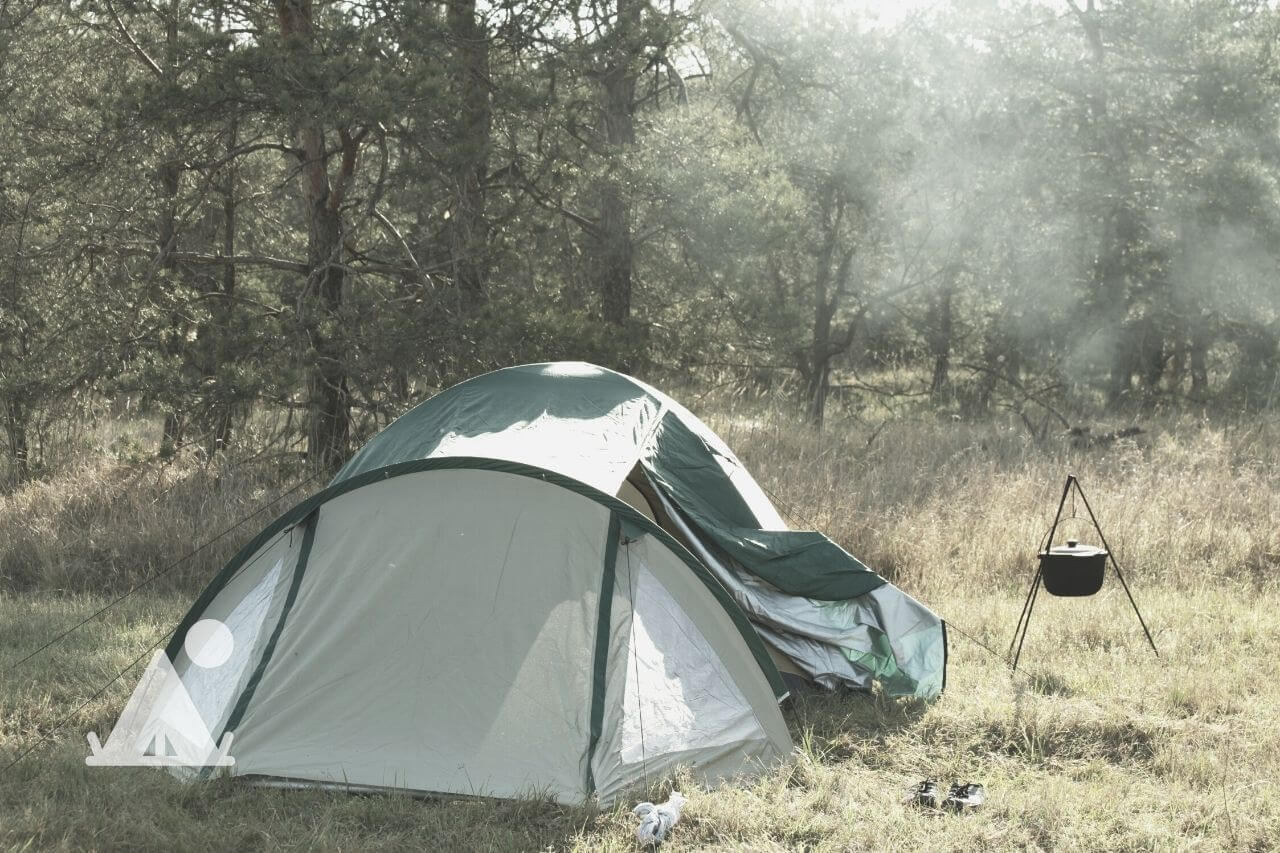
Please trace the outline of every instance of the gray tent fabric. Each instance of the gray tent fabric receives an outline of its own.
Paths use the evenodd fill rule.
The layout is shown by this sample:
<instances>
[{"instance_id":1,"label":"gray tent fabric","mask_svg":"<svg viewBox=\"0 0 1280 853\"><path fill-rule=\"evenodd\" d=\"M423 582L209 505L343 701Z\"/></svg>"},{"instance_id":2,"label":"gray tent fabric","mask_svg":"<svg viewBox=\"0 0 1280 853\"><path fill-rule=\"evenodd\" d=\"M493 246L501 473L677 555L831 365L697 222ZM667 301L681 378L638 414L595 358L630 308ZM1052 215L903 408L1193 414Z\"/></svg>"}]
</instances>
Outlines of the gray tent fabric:
<instances>
[{"instance_id":1,"label":"gray tent fabric","mask_svg":"<svg viewBox=\"0 0 1280 853\"><path fill-rule=\"evenodd\" d=\"M831 690L844 685L870 690L878 680L891 695L935 696L942 691L945 668L934 661L936 617L916 600L890 584L884 584L857 598L840 603L792 597L755 577L693 530L675 505L659 492L662 518L729 591L751 619L757 631L769 646L787 656L810 680ZM893 634L886 634L879 626L892 626ZM869 649L858 655L856 649Z\"/></svg>"},{"instance_id":2,"label":"gray tent fabric","mask_svg":"<svg viewBox=\"0 0 1280 853\"><path fill-rule=\"evenodd\" d=\"M469 456L508 460L552 470L613 495L629 493L628 477L638 464L650 485L674 506L686 527L683 544L698 551L693 540L721 558L721 582L754 622L762 639L814 682L830 687L843 685L864 689L877 682L891 695L937 696L945 684L946 636L941 619L819 532L789 530L758 484L724 442L685 407L663 393L632 377L582 362L558 362L511 367L478 376L439 393L401 416L366 444L335 476L333 484L404 460Z\"/></svg>"},{"instance_id":3,"label":"gray tent fabric","mask_svg":"<svg viewBox=\"0 0 1280 853\"><path fill-rule=\"evenodd\" d=\"M791 741L777 704L786 691L766 649L734 601L701 563L652 521L613 496L552 472L511 462L455 457L390 465L338 482L281 516L229 563L186 615L166 652L212 734L234 733L234 774L282 784L361 790L401 790L504 797L544 796L572 804L594 797L605 803L679 764L710 784L769 766L790 754ZM202 619L218 619L231 631L236 651L213 675L188 657L182 638Z\"/></svg>"}]
</instances>

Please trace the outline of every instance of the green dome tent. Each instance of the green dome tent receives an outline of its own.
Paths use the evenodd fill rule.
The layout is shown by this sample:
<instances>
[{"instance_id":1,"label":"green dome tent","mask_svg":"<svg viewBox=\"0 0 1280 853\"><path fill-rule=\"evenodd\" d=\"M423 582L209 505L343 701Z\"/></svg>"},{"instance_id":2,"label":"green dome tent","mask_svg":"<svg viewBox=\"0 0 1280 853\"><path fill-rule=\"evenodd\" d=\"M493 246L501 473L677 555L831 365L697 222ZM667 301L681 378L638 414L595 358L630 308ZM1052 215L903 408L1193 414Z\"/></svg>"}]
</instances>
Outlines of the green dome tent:
<instances>
[{"instance_id":1,"label":"green dome tent","mask_svg":"<svg viewBox=\"0 0 1280 853\"><path fill-rule=\"evenodd\" d=\"M876 574L821 533L789 530L766 495L723 441L685 407L663 393L632 377L578 361L511 367L475 377L442 392L409 411L368 442L337 475L334 482L411 459L469 456L503 459L552 470L627 501L677 539L706 565L748 614L782 672L829 687L868 688L877 680L890 695L938 696L945 682L946 628L935 614Z\"/></svg>"},{"instance_id":2,"label":"green dome tent","mask_svg":"<svg viewBox=\"0 0 1280 853\"><path fill-rule=\"evenodd\" d=\"M789 531L730 451L699 421L672 400L631 378L583 363L521 366L486 374L447 390L402 416L355 455L326 489L281 516L228 563L182 621L166 653L215 743L234 732L234 774L289 784L510 796L535 793L574 803L594 795L607 804L626 788L685 764L708 784L760 768L790 753L792 744L776 703L787 694L778 666L819 683L867 685L878 678L889 692L935 695L942 686L946 636L938 619L819 534ZM199 620L218 620L231 632L233 652L215 669L192 661L182 639Z\"/></svg>"}]
</instances>

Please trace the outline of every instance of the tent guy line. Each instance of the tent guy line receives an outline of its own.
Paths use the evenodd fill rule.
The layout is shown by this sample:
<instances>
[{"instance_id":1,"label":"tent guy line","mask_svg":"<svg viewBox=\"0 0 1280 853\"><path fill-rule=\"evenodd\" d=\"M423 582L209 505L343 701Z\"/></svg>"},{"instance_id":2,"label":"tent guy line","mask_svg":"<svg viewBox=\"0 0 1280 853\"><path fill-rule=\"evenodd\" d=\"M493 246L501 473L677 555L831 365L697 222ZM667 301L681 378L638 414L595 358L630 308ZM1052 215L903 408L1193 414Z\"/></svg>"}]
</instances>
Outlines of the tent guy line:
<instances>
[{"instance_id":1,"label":"tent guy line","mask_svg":"<svg viewBox=\"0 0 1280 853\"><path fill-rule=\"evenodd\" d=\"M203 543L194 549L138 583L96 611L85 617L71 627L58 634L30 653L4 669L3 675L7 677L23 665L66 638L77 630L113 608L141 589L169 573L265 510L314 481L320 476L320 472L313 472L301 481Z\"/></svg>"},{"instance_id":2,"label":"tent guy line","mask_svg":"<svg viewBox=\"0 0 1280 853\"><path fill-rule=\"evenodd\" d=\"M148 655L158 648L173 632L176 625L146 649L135 659L98 689L88 698L73 710L59 720L46 732L40 735L33 744L21 752L0 770L0 776L7 774L13 767L45 745L52 743L55 735L90 704L99 698L117 681L133 669Z\"/></svg>"},{"instance_id":3,"label":"tent guy line","mask_svg":"<svg viewBox=\"0 0 1280 853\"><path fill-rule=\"evenodd\" d=\"M44 746L53 743L53 737L90 704L98 699L115 683L136 667L150 654L172 637L181 624L179 619L164 633L137 657L101 686L91 695L72 711L55 723L50 729L39 736L34 743L20 753L0 770L0 776L4 775L24 759ZM253 561L246 564L237 571L237 575L250 568L258 560L257 556ZM285 493L275 499L270 503L277 502L290 493ZM304 485L305 481L289 491L292 492ZM283 538L289 531L279 533L279 538ZM131 590L115 603L123 599L135 590ZM197 552L192 552L185 560ZM80 624L87 624L88 619ZM248 520L252 515L242 520ZM101 612L105 612L105 607Z\"/></svg>"}]
</instances>

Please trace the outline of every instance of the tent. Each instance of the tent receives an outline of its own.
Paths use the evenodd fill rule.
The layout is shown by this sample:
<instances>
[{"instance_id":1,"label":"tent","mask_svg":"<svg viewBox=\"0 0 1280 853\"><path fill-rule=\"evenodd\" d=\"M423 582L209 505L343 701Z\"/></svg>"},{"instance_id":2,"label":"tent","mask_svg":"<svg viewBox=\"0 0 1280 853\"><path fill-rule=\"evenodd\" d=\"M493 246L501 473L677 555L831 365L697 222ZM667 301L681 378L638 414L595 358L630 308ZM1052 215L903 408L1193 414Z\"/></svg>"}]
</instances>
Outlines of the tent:
<instances>
[{"instance_id":1,"label":"tent","mask_svg":"<svg viewBox=\"0 0 1280 853\"><path fill-rule=\"evenodd\" d=\"M539 793L567 803L593 796L608 804L625 788L686 764L709 784L772 763L792 750L777 704L788 692L780 672L829 685L881 683L888 692L930 696L942 689L946 632L934 615L818 533L791 531L723 442L675 401L630 377L579 362L512 367L463 382L406 413L363 447L324 490L278 518L227 564L181 622L167 653L215 742L234 732L234 773L294 784L508 796ZM219 667L192 661L182 638L201 619L226 625L235 644Z\"/></svg>"},{"instance_id":2,"label":"tent","mask_svg":"<svg viewBox=\"0 0 1280 853\"><path fill-rule=\"evenodd\" d=\"M685 407L653 387L628 376L579 361L513 367L478 376L440 393L402 416L365 445L336 476L335 482L409 459L467 456L501 459L546 468L623 499L673 536L707 567L749 616L782 673L828 687L849 686L868 690L877 680L889 695L934 698L945 685L946 627L936 615L818 532L790 530L766 495L726 444Z\"/></svg>"}]
</instances>

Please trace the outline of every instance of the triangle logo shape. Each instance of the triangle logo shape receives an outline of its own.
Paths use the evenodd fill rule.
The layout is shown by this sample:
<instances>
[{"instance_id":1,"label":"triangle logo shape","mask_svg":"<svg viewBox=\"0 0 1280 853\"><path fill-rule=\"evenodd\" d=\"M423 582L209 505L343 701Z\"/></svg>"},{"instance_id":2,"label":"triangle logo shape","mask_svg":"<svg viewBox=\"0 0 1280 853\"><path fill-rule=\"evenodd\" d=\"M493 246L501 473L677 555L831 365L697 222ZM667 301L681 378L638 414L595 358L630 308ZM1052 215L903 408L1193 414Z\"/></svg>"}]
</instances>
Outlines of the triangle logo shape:
<instances>
[{"instance_id":1,"label":"triangle logo shape","mask_svg":"<svg viewBox=\"0 0 1280 853\"><path fill-rule=\"evenodd\" d=\"M234 765L234 758L228 754L234 736L229 732L224 734L221 745L215 745L205 723L171 662L162 650L157 650L105 743L101 744L95 732L87 734L91 753L84 761L90 766L174 766L197 767Z\"/></svg>"}]
</instances>

